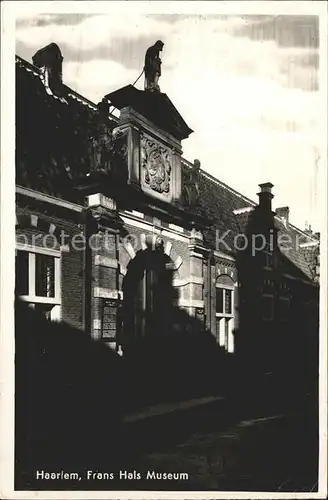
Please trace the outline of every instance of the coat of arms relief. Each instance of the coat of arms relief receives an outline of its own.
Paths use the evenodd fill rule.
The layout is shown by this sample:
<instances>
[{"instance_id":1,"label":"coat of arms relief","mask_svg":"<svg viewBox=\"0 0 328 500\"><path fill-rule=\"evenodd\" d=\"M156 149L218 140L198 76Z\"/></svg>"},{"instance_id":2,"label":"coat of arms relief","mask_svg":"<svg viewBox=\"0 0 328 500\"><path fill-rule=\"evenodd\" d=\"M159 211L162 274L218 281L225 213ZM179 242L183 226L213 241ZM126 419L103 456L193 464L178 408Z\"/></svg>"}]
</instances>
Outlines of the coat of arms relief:
<instances>
[{"instance_id":1,"label":"coat of arms relief","mask_svg":"<svg viewBox=\"0 0 328 500\"><path fill-rule=\"evenodd\" d=\"M170 179L172 167L171 164L171 154L170 150L164 147L158 142L142 134L140 138L141 162L141 169L144 182L151 189L162 194L166 194L170 192Z\"/></svg>"}]
</instances>

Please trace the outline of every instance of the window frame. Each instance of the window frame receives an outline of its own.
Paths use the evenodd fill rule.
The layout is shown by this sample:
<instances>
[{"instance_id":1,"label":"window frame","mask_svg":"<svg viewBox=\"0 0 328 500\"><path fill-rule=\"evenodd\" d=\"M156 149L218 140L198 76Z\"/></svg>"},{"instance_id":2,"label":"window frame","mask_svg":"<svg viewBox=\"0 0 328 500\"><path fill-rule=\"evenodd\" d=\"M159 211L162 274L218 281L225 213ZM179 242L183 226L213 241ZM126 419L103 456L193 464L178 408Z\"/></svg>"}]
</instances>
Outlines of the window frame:
<instances>
[{"instance_id":1,"label":"window frame","mask_svg":"<svg viewBox=\"0 0 328 500\"><path fill-rule=\"evenodd\" d=\"M219 289L223 290L223 312L221 313L216 312L216 301L215 304L215 322L216 338L220 346L225 349L225 351L230 353L234 352L234 339L230 337L230 333L234 326L234 322L235 318L234 311L235 303L234 305L235 297L234 295L235 291L235 282L233 285L229 285L215 282L215 291ZM228 289L231 293L231 313L225 313L226 303L226 292ZM222 338L221 336L221 332L223 333ZM222 324L223 326L223 332L222 331Z\"/></svg>"},{"instance_id":2,"label":"window frame","mask_svg":"<svg viewBox=\"0 0 328 500\"><path fill-rule=\"evenodd\" d=\"M32 305L32 308L34 304L43 304L51 306L61 306L61 252L57 250L47 249L43 247L38 247L26 245L22 245L16 242L15 252L22 251L28 253L28 293L24 295L18 295L19 299ZM54 257L54 297L45 297L36 295L36 254L42 254ZM57 320L60 315L60 309L55 316Z\"/></svg>"},{"instance_id":3,"label":"window frame","mask_svg":"<svg viewBox=\"0 0 328 500\"><path fill-rule=\"evenodd\" d=\"M229 318L233 318L234 316L233 312L234 310L234 287L228 285L217 283L216 282L215 289L219 288L223 290L223 310L222 314L216 311L216 317L222 318L221 317ZM226 297L226 290L232 291L231 292L231 313L225 313ZM216 302L215 304L215 309L216 307Z\"/></svg>"}]
</instances>

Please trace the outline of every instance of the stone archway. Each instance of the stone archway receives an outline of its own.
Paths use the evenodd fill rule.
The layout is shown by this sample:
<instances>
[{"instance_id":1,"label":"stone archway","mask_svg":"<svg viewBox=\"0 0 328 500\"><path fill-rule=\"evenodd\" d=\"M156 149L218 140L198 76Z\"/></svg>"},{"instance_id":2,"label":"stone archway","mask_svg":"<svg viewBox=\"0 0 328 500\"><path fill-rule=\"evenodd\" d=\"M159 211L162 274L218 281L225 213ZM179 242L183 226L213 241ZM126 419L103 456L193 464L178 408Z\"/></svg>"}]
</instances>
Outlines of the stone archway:
<instances>
[{"instance_id":1,"label":"stone archway","mask_svg":"<svg viewBox=\"0 0 328 500\"><path fill-rule=\"evenodd\" d=\"M173 304L175 296L175 290L172 285L173 277L173 271L172 260L164 251L163 242L159 240L159 244L154 247L151 246L138 251L133 259L131 259L126 269L126 273L123 280L123 319L124 317L122 345L124 349L134 344L156 337L165 333L170 326L171 314Z\"/></svg>"}]
</instances>

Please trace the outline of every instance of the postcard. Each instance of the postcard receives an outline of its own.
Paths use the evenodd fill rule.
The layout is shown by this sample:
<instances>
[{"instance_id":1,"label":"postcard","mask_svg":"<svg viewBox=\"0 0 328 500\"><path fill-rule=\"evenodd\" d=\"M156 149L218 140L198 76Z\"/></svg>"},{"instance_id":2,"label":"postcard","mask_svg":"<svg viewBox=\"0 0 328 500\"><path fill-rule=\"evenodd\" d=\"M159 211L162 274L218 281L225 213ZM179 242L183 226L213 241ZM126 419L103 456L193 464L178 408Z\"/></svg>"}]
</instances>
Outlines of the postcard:
<instances>
[{"instance_id":1,"label":"postcard","mask_svg":"<svg viewBox=\"0 0 328 500\"><path fill-rule=\"evenodd\" d=\"M327 498L327 14L324 2L169 2L69 2L6 1L2 2L1 121L1 281L2 395L1 494L3 499L162 498Z\"/></svg>"}]
</instances>

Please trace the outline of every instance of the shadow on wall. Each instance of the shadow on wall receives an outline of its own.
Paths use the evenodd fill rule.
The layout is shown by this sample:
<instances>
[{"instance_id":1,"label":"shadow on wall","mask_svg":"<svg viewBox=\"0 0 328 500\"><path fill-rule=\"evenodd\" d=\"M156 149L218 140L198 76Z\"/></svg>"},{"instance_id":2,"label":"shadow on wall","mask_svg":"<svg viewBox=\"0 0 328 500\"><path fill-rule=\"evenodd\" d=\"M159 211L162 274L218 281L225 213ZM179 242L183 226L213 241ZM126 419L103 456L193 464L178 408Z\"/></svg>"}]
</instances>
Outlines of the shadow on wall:
<instances>
[{"instance_id":1,"label":"shadow on wall","mask_svg":"<svg viewBox=\"0 0 328 500\"><path fill-rule=\"evenodd\" d=\"M160 244L156 249L149 248L139 251L134 259L130 261L123 283L123 332L121 341L124 353L123 360L131 389L131 403L135 407L149 403L177 400L213 394L222 394L228 390L230 379L227 372L233 359L218 346L214 337L204 326L200 320L177 306L178 290L173 286L174 268L173 262L164 252L163 248Z\"/></svg>"},{"instance_id":2,"label":"shadow on wall","mask_svg":"<svg viewBox=\"0 0 328 500\"><path fill-rule=\"evenodd\" d=\"M77 468L92 468L102 464L119 463L119 455L123 452L121 428L122 415L151 404L181 400L206 395L227 393L230 377L226 376L229 363L226 355L217 345L213 336L203 328L198 319L189 317L188 313L181 310L175 305L176 292L172 284L173 271L167 268L168 258L159 250L146 252L135 259L128 271L124 285L125 300L123 308L124 324L123 338L124 356L120 356L100 341L93 340L83 332L63 323L50 322L43 315L17 299L15 306L15 331L16 437L16 464L21 482L26 483L36 469L55 470L68 468L71 463ZM146 285L151 297L144 297L149 307L146 318L140 314L140 282L146 266L149 281ZM140 329L139 319L145 322L145 330ZM137 322L131 321L137 316Z\"/></svg>"},{"instance_id":3,"label":"shadow on wall","mask_svg":"<svg viewBox=\"0 0 328 500\"><path fill-rule=\"evenodd\" d=\"M271 207L271 193L264 190L260 194L260 203L249 216L245 232L248 242L252 241L252 236L263 235L269 244L263 251L257 251L252 255L251 245L238 253L236 261L239 283L239 327L235 335L235 346L239 369L247 376L249 385L262 374L270 383L270 392L276 392L276 396L280 401L284 399L292 405L297 398L306 398L311 400L316 408L318 404L318 364L319 342L319 290L299 268L283 254L278 245L278 228ZM294 253L293 260L303 257L294 254L302 250L295 248L290 249ZM290 280L287 276L295 278Z\"/></svg>"},{"instance_id":4,"label":"shadow on wall","mask_svg":"<svg viewBox=\"0 0 328 500\"><path fill-rule=\"evenodd\" d=\"M168 257L159 248L139 253L128 268L123 285L124 292L122 341L124 356L120 356L99 341L94 341L84 333L65 324L52 323L20 301L16 301L16 344L15 367L16 399L16 463L20 481L26 485L36 469L60 470L71 467L92 469L106 463L107 471L111 463L117 465L126 450L121 415L148 405L209 395L226 396L233 406L246 409L248 415L259 415L265 405L274 413L296 404L296 396L304 402L310 390L311 408L317 406L315 367L316 346L306 353L303 348L314 342L295 344L297 335L293 335L294 357L288 360L281 349L281 344L273 343L274 335L281 336L280 330L261 331L245 302L240 311L240 324L250 331L241 330L236 339L236 354L228 354L218 346L215 339L199 320L176 306L176 290L173 285L173 271ZM262 374L272 369L271 359L274 354L276 368L283 359L282 369L268 379ZM247 258L243 255L243 259L242 280L251 272ZM253 340L259 332L265 336L265 342L256 344ZM266 341L272 351L269 357L262 354L268 352ZM248 300L255 300L254 295L249 295Z\"/></svg>"},{"instance_id":5,"label":"shadow on wall","mask_svg":"<svg viewBox=\"0 0 328 500\"><path fill-rule=\"evenodd\" d=\"M72 465L78 468L97 466L99 462L110 461L111 455L109 449L119 449L116 440L120 417L124 409L124 384L121 358L113 351L87 337L84 333L63 323L59 324L48 321L42 314L31 309L24 303L16 301L15 313L16 317L15 334L15 459L20 480L24 482L24 474L28 478L35 477L35 470L71 470Z\"/></svg>"},{"instance_id":6,"label":"shadow on wall","mask_svg":"<svg viewBox=\"0 0 328 500\"><path fill-rule=\"evenodd\" d=\"M98 469L106 470L117 469L121 463L123 469L131 451L126 440L122 415L148 404L189 398L218 390L218 375L220 371L220 353L213 338L207 333L196 327L197 320L189 322L187 314L173 307L174 319L179 322L177 331L163 331L158 335L141 340L139 346L135 345L122 357L100 342L92 339L83 332L63 323L50 322L42 314L30 308L26 303L16 300L15 311L15 482L17 489L35 489L35 470L48 471Z\"/></svg>"}]
</instances>

